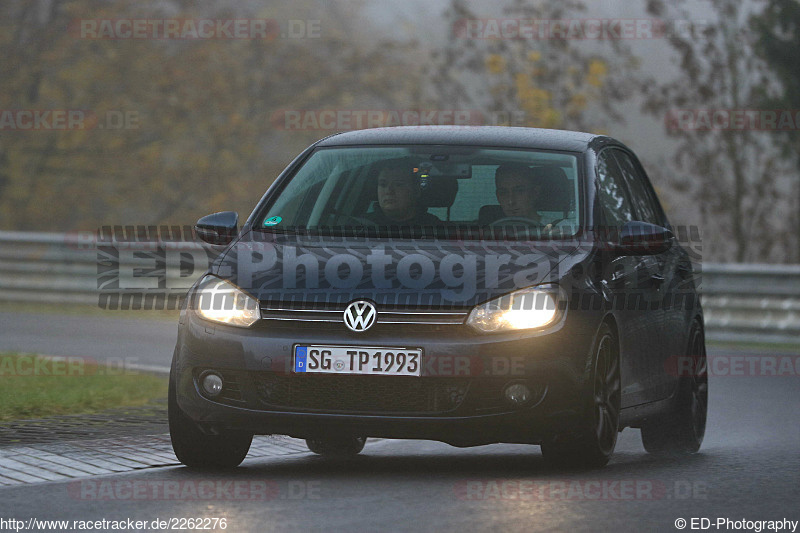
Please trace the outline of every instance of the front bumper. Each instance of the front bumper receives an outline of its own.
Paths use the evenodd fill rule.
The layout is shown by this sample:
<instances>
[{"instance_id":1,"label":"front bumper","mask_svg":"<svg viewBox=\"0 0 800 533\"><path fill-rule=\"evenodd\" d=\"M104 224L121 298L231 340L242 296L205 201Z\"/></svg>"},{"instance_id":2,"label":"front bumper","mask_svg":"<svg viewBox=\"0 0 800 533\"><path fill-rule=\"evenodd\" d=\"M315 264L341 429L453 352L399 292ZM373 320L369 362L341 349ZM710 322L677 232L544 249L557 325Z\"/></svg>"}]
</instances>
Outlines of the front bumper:
<instances>
[{"instance_id":1,"label":"front bumper","mask_svg":"<svg viewBox=\"0 0 800 533\"><path fill-rule=\"evenodd\" d=\"M559 330L545 334L514 334L499 336L477 336L454 327L446 331L410 331L374 332L371 337L334 329L311 332L263 325L248 329L212 325L188 312L181 327L173 368L178 404L182 411L208 433L221 433L232 428L260 434L283 434L301 439L334 433L373 437L439 440L461 447L496 442L538 443L549 435L569 430L581 418L587 377L586 370L595 328L589 323L563 324ZM321 375L298 375L291 373L293 346L301 338L303 343L352 345L421 346L424 360L421 377ZM521 406L513 406L502 397L503 386L516 382L527 383L534 392L532 400ZM222 394L212 399L200 391L199 378L206 370L221 374L226 387Z\"/></svg>"}]
</instances>

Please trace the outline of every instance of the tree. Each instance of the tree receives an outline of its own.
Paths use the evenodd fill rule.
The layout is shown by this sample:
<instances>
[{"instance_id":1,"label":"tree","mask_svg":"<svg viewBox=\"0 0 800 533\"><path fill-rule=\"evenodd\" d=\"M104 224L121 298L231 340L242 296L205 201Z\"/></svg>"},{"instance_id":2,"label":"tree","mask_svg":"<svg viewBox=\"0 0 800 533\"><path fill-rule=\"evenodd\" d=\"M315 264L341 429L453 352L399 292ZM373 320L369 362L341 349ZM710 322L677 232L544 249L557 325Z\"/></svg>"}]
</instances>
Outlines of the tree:
<instances>
[{"instance_id":1,"label":"tree","mask_svg":"<svg viewBox=\"0 0 800 533\"><path fill-rule=\"evenodd\" d=\"M667 133L677 140L678 146L674 156L675 165L687 176L681 180L686 192L700 199L708 254L714 259L763 262L789 260L793 242L785 215L791 208L787 201L789 186L789 163L775 147L776 131L758 131L759 126L736 127L730 118L757 107L759 95L774 85L774 79L753 51L753 35L743 25L748 14L743 4L735 0L710 0L709 5L714 18L710 23L687 33L670 33L666 38L678 56L678 75L666 84L650 80L641 86L646 99L645 111L665 118ZM659 18L693 20L699 19L674 2L668 5L660 0L649 0L648 11ZM718 110L731 121L728 125L708 121Z\"/></svg>"},{"instance_id":2,"label":"tree","mask_svg":"<svg viewBox=\"0 0 800 533\"><path fill-rule=\"evenodd\" d=\"M230 208L248 214L263 192L289 160L310 142L331 131L285 131L271 121L275 112L288 109L337 109L368 104L383 109L407 104L420 76L403 52L414 47L369 35L351 9L313 0L286 3L238 2L229 1L212 4L173 0L125 0L113 3L102 0L5 0L0 7L0 110L86 110L85 127L77 129L25 131L0 128L0 228L57 231L94 228L104 224L189 224L206 213ZM75 33L82 20L157 19L197 20L208 19L272 19L285 29L289 21L318 19L324 22L317 34L295 39L273 31L267 38L237 39L86 39ZM109 117L131 117L118 128L109 123Z\"/></svg>"},{"instance_id":3,"label":"tree","mask_svg":"<svg viewBox=\"0 0 800 533\"><path fill-rule=\"evenodd\" d=\"M452 0L444 16L450 30L450 37L445 46L434 55L434 61L427 77L432 88L432 98L438 107L472 109L485 114L485 123L546 128L563 128L587 131L604 132L607 120L622 121L623 117L615 111L615 105L631 94L630 80L637 68L637 61L619 40L591 40L587 43L572 38L566 26L561 33L550 26L544 38L525 35L522 29L510 34L494 30L493 22L499 19L481 19L471 11L464 0ZM511 0L502 8L503 17L523 25L541 21L566 20L585 9L581 1L531 3L520 0Z\"/></svg>"},{"instance_id":4,"label":"tree","mask_svg":"<svg viewBox=\"0 0 800 533\"><path fill-rule=\"evenodd\" d=\"M800 65L797 60L800 55L800 4L795 0L768 0L767 6L762 13L753 16L750 22L757 39L755 48L757 53L779 81L781 87L777 97L764 92L758 97L764 107L794 110L800 109ZM800 125L795 124L797 129L785 132L783 139L783 146L788 156L794 158L800 167ZM796 242L796 253L793 261L800 263L800 177L795 171L796 203L793 212Z\"/></svg>"}]
</instances>

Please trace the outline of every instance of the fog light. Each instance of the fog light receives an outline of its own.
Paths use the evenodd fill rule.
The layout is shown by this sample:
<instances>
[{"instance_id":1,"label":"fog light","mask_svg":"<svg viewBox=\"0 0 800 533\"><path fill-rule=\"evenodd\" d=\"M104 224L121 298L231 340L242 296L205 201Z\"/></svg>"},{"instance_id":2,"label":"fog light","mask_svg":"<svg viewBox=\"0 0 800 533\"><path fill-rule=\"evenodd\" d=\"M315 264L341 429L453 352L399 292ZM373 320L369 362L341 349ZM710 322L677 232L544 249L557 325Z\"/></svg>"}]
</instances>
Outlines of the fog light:
<instances>
[{"instance_id":1,"label":"fog light","mask_svg":"<svg viewBox=\"0 0 800 533\"><path fill-rule=\"evenodd\" d=\"M504 390L504 396L509 402L515 405L522 405L529 402L532 398L532 394L530 388L524 384L520 383L513 383L506 386Z\"/></svg>"},{"instance_id":2,"label":"fog light","mask_svg":"<svg viewBox=\"0 0 800 533\"><path fill-rule=\"evenodd\" d=\"M215 396L219 394L222 390L223 386L222 378L218 375L213 373L209 373L203 377L202 382L202 387L205 393L210 396Z\"/></svg>"}]
</instances>

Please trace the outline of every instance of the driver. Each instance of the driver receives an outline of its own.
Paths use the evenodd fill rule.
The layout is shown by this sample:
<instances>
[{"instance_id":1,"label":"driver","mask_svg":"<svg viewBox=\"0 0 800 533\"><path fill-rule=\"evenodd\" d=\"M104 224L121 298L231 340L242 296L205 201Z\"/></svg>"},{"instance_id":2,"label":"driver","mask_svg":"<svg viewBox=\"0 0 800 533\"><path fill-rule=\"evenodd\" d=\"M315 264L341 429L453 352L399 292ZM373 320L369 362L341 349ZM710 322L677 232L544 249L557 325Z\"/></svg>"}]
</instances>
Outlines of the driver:
<instances>
[{"instance_id":1,"label":"driver","mask_svg":"<svg viewBox=\"0 0 800 533\"><path fill-rule=\"evenodd\" d=\"M375 212L366 214L366 218L380 225L436 225L441 223L439 218L427 212L420 202L421 191L411 166L407 164L385 166L378 174L377 185L378 205Z\"/></svg>"},{"instance_id":2,"label":"driver","mask_svg":"<svg viewBox=\"0 0 800 533\"><path fill-rule=\"evenodd\" d=\"M495 173L496 195L505 217L520 217L529 219L537 223L541 223L540 216L535 207L538 198L541 192L541 185L536 183L535 171L526 165L519 163L504 163L498 167Z\"/></svg>"}]
</instances>

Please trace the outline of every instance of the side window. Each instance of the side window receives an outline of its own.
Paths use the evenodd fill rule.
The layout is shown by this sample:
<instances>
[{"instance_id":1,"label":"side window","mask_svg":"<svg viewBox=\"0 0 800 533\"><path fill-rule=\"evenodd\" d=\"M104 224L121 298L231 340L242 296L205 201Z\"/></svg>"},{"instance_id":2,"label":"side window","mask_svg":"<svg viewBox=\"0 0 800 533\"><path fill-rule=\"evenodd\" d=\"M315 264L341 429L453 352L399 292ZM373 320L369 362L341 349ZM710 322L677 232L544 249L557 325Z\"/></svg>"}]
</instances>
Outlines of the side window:
<instances>
[{"instance_id":1,"label":"side window","mask_svg":"<svg viewBox=\"0 0 800 533\"><path fill-rule=\"evenodd\" d=\"M598 201L603 212L606 224L612 226L621 226L625 223L635 219L631 203L624 186L624 181L616 164L609 150L605 150L599 154L596 167L598 182Z\"/></svg>"},{"instance_id":2,"label":"side window","mask_svg":"<svg viewBox=\"0 0 800 533\"><path fill-rule=\"evenodd\" d=\"M659 225L663 225L664 221L662 220L661 211L653 194L651 189L645 181L645 178L631 159L629 155L620 150L613 150L614 156L619 166L628 188L634 208L637 214L637 219L646 222Z\"/></svg>"}]
</instances>

